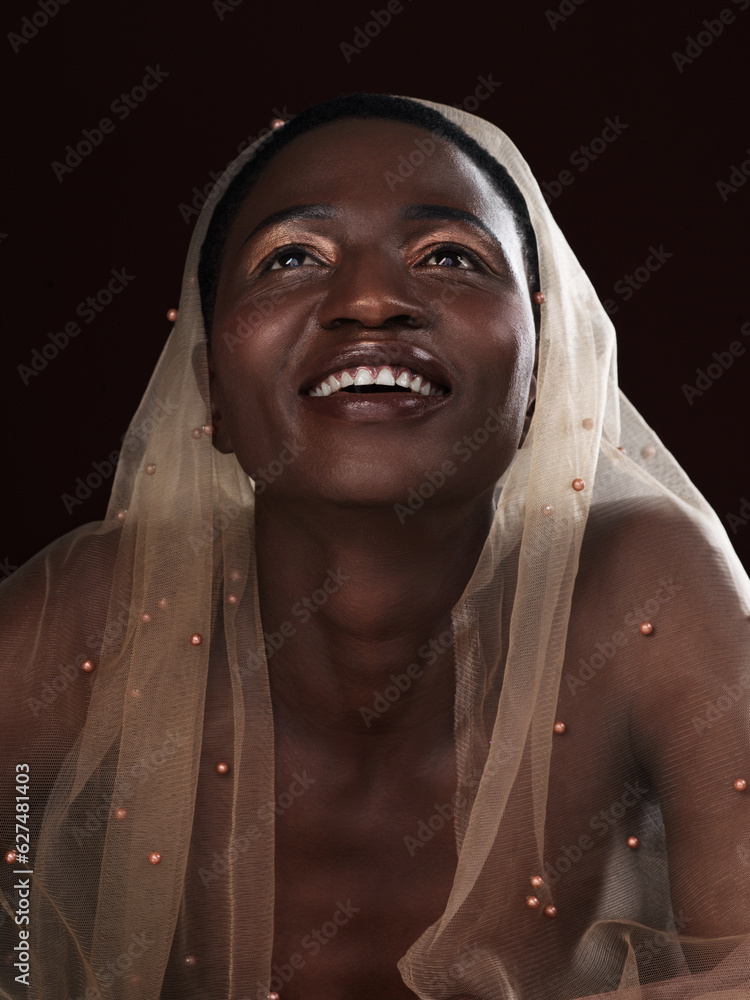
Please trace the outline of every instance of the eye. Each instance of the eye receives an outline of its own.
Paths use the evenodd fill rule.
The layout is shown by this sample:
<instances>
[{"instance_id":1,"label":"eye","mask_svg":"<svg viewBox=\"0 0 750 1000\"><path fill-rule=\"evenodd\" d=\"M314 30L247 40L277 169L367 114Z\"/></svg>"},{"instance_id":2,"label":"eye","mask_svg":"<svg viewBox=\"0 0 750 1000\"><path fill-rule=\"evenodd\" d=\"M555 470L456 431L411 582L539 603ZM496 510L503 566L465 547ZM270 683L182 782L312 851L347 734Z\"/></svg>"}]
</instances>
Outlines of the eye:
<instances>
[{"instance_id":1,"label":"eye","mask_svg":"<svg viewBox=\"0 0 750 1000\"><path fill-rule=\"evenodd\" d=\"M289 246L276 251L263 262L261 269L263 271L283 269L291 269L304 266L309 266L309 262L317 264L321 263L306 250L298 246Z\"/></svg>"},{"instance_id":2,"label":"eye","mask_svg":"<svg viewBox=\"0 0 750 1000\"><path fill-rule=\"evenodd\" d=\"M434 250L419 262L423 265L430 265L433 261L438 267L468 270L477 270L481 268L480 260L474 254L462 247L450 245L442 245Z\"/></svg>"}]
</instances>

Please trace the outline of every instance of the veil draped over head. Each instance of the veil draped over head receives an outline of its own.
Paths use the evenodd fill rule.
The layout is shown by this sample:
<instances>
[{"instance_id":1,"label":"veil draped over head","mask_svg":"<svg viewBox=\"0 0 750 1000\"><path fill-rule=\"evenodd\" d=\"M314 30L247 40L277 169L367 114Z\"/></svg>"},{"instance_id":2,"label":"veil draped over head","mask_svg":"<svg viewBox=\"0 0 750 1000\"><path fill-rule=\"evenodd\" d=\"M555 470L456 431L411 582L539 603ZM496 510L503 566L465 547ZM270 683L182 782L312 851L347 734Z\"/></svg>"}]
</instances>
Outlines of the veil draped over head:
<instances>
[{"instance_id":1,"label":"veil draped over head","mask_svg":"<svg viewBox=\"0 0 750 1000\"><path fill-rule=\"evenodd\" d=\"M469 585L453 611L458 785L454 799L425 821L418 849L429 850L428 834L453 812L459 863L445 912L410 948L399 964L405 983L423 999L544 1000L601 996L668 1000L750 998L750 808L748 740L748 584L719 520L645 422L618 391L613 328L588 279L560 232L526 163L500 129L460 110L432 104L505 166L526 199L538 244L544 295L536 406L530 430L502 483L492 527ZM205 334L197 279L200 248L222 183L205 205L190 244L176 324L126 436L106 519L57 540L3 585L4 700L1 707L3 850L15 852L2 870L0 997L53 1000L211 998L254 1000L271 990L274 907L274 733L254 557L254 487L235 459L212 447ZM211 818L201 838L190 836L198 815ZM216 759L232 761L217 790ZM254 146L228 170L233 177Z\"/></svg>"}]
</instances>

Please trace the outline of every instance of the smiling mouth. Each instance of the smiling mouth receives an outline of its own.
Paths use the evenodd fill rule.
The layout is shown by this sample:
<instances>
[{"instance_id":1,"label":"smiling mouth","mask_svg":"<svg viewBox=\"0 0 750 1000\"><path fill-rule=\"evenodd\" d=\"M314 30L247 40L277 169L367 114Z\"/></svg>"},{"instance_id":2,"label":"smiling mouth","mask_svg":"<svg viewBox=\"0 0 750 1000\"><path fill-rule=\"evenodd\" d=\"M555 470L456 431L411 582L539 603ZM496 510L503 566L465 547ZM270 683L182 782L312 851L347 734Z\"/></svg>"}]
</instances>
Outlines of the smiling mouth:
<instances>
[{"instance_id":1,"label":"smiling mouth","mask_svg":"<svg viewBox=\"0 0 750 1000\"><path fill-rule=\"evenodd\" d=\"M307 393L310 396L327 396L340 392L356 394L391 393L408 393L426 396L444 396L449 391L446 387L433 382L419 373L401 366L381 365L383 366L358 366L354 368L343 369L330 375L310 388Z\"/></svg>"}]
</instances>

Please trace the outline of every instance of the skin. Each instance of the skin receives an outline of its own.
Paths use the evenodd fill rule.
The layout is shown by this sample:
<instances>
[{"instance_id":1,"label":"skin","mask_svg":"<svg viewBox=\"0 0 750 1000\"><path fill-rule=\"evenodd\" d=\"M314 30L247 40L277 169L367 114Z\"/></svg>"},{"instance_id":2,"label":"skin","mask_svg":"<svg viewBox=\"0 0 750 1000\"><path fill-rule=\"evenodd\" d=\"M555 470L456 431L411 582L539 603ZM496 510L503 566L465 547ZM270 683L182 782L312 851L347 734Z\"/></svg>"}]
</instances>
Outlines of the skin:
<instances>
[{"instance_id":1,"label":"skin","mask_svg":"<svg viewBox=\"0 0 750 1000\"><path fill-rule=\"evenodd\" d=\"M455 147L403 122L346 120L314 130L284 149L256 184L231 229L219 285L211 347L212 401L217 447L234 453L247 474L256 475L294 442L298 455L257 499L257 568L265 631L288 619L295 601L318 590L332 568L347 578L274 657L271 681L275 717L277 786L286 789L294 771L305 766L317 776L317 790L277 823L276 955L282 963L307 931L330 919L341 884L364 915L336 940L357 943L354 952L330 944L296 976L283 995L314 1000L341 979L341 962L357 966L346 986L364 997L373 984L392 998L414 995L403 985L394 963L445 907L457 860L450 823L425 858L410 858L392 818L405 815L404 830L451 798L456 785L453 739L453 661L450 649L384 714L367 728L360 711L418 656L419 647L449 627L451 610L469 581L490 525L493 487L518 448L534 388L535 329L520 240L510 211L481 171ZM404 342L438 359L451 391L423 412L389 395L348 398L344 417L302 391L339 349L356 346L388 361ZM448 459L457 469L419 512L400 521L393 509ZM333 206L334 218L286 221L251 235L263 219L289 207L322 203ZM435 150L411 176L390 190L385 175L414 150L416 140L434 140ZM426 204L470 212L493 234L452 218L402 219L406 206ZM488 442L463 463L453 446L485 425L490 408L501 416ZM299 266L268 268L269 256L292 243L304 247ZM265 302L272 305L264 322L237 343L229 336ZM342 845L363 845L341 862Z\"/></svg>"}]
</instances>

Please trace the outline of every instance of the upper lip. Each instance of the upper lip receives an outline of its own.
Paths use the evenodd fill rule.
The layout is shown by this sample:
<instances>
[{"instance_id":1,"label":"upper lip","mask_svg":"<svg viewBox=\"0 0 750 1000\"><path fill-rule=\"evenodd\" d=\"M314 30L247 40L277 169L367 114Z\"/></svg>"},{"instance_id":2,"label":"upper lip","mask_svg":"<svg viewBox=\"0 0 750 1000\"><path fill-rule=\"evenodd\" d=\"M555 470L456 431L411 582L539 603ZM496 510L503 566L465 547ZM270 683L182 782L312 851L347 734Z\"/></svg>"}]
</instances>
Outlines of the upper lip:
<instances>
[{"instance_id":1,"label":"upper lip","mask_svg":"<svg viewBox=\"0 0 750 1000\"><path fill-rule=\"evenodd\" d=\"M441 362L423 348L396 341L373 341L351 344L325 355L320 354L312 361L300 389L300 393L305 393L330 376L345 369L351 369L361 366L365 367L386 366L403 367L425 376L434 384L449 390L453 387L447 371Z\"/></svg>"}]
</instances>

